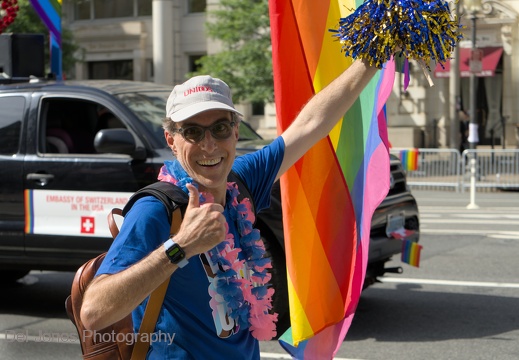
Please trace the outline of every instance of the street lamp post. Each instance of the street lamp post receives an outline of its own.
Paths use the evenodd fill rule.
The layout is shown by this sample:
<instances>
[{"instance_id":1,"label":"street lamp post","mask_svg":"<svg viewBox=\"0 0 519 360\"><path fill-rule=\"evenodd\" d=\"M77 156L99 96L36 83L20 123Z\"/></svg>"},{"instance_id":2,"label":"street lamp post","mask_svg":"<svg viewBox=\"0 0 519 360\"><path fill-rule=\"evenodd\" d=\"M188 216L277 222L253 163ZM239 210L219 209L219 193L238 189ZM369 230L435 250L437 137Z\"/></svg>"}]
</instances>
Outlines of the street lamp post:
<instances>
[{"instance_id":1,"label":"street lamp post","mask_svg":"<svg viewBox=\"0 0 519 360\"><path fill-rule=\"evenodd\" d=\"M470 113L469 136L470 149L475 149L479 141L478 136L478 129L476 104L477 100L477 85L476 73L481 71L481 59L479 55L480 53L476 46L477 13L480 9L481 5L481 0L467 0L468 9L470 14L471 26L471 43L470 72Z\"/></svg>"},{"instance_id":2,"label":"street lamp post","mask_svg":"<svg viewBox=\"0 0 519 360\"><path fill-rule=\"evenodd\" d=\"M453 57L450 61L449 97L450 138L450 147L456 149L460 149L462 138L461 134L460 121L461 100L460 91L460 50L458 46L455 46L452 53ZM459 19L461 14L461 2L453 1L450 5L453 16L457 19Z\"/></svg>"},{"instance_id":3,"label":"street lamp post","mask_svg":"<svg viewBox=\"0 0 519 360\"><path fill-rule=\"evenodd\" d=\"M476 48L476 37L477 15L481 8L481 0L466 0L465 10L469 12L471 23L471 42L470 73L470 112L469 135L468 139L471 150L475 150L478 142L479 142L477 116L476 112L477 90L476 73L481 71L481 60L482 56L481 51ZM470 198L470 202L467 206L468 209L475 209L480 208L475 203L477 164L475 152L472 152L470 160L471 177Z\"/></svg>"}]
</instances>

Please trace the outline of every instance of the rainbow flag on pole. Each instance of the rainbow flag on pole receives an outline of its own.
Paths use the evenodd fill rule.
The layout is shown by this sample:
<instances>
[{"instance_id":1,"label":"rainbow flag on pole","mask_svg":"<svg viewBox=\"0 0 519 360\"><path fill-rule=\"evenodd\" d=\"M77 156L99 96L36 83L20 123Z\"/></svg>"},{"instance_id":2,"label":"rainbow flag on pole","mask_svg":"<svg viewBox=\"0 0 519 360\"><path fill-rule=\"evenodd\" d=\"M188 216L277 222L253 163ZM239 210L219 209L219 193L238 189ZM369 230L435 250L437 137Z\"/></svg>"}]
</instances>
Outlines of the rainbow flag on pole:
<instances>
[{"instance_id":1,"label":"rainbow flag on pole","mask_svg":"<svg viewBox=\"0 0 519 360\"><path fill-rule=\"evenodd\" d=\"M417 243L411 240L403 239L402 246L401 261L408 264L412 266L419 267L421 251L423 247Z\"/></svg>"},{"instance_id":2,"label":"rainbow flag on pole","mask_svg":"<svg viewBox=\"0 0 519 360\"><path fill-rule=\"evenodd\" d=\"M281 181L286 248L289 296L292 328L280 338L282 346L297 359L328 359L333 357L342 342L351 323L361 292L366 270L372 214L389 191L389 156L384 105L392 90L395 71L394 62L389 62L384 70L378 72L351 109L344 116L328 137L319 142L282 177ZM328 30L337 26L339 18L347 16L361 1L353 2L333 0L270 0L270 13L276 107L279 131L285 130L305 103L352 63L340 51L341 46Z\"/></svg>"},{"instance_id":3,"label":"rainbow flag on pole","mask_svg":"<svg viewBox=\"0 0 519 360\"><path fill-rule=\"evenodd\" d=\"M50 52L51 72L56 75L57 80L62 80L62 55L61 18L62 0L30 0L31 4L49 31L50 35Z\"/></svg>"},{"instance_id":4,"label":"rainbow flag on pole","mask_svg":"<svg viewBox=\"0 0 519 360\"><path fill-rule=\"evenodd\" d=\"M418 163L419 149L413 148L415 149L411 149L401 150L399 154L399 155L403 168L407 171L414 171L418 169Z\"/></svg>"}]
</instances>

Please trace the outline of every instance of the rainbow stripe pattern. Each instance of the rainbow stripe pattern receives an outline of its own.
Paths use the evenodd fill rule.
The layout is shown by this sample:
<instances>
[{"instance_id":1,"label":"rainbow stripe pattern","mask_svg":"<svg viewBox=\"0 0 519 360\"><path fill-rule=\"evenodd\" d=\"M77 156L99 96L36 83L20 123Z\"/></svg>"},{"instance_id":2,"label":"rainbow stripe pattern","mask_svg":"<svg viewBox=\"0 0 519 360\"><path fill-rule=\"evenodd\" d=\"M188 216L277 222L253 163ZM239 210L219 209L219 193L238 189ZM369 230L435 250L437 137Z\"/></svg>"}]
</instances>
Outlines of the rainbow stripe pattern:
<instances>
[{"instance_id":1,"label":"rainbow stripe pattern","mask_svg":"<svg viewBox=\"0 0 519 360\"><path fill-rule=\"evenodd\" d=\"M290 309L292 327L280 339L281 344L295 359L330 359L336 353L351 323L361 292L366 270L372 214L389 191L389 161L386 120L384 106L392 90L396 66L391 60L371 81L349 111L338 123L329 136L319 142L282 177L281 181ZM314 0L269 0L270 11L276 107L279 131L286 129L305 103L353 62L340 53L341 46L328 30L337 26L339 18L347 16L362 1Z\"/></svg>"},{"instance_id":2,"label":"rainbow stripe pattern","mask_svg":"<svg viewBox=\"0 0 519 360\"><path fill-rule=\"evenodd\" d=\"M413 241L404 239L402 243L401 261L408 264L412 266L419 267L421 251L423 247L417 243Z\"/></svg>"},{"instance_id":3,"label":"rainbow stripe pattern","mask_svg":"<svg viewBox=\"0 0 519 360\"><path fill-rule=\"evenodd\" d=\"M56 75L56 79L62 80L62 55L61 18L62 0L29 0L34 9L48 29L50 33L50 43L51 65L51 72Z\"/></svg>"},{"instance_id":4,"label":"rainbow stripe pattern","mask_svg":"<svg viewBox=\"0 0 519 360\"><path fill-rule=\"evenodd\" d=\"M25 234L29 234L33 233L34 227L33 194L33 190L29 189L25 189L24 192L24 197L25 219Z\"/></svg>"},{"instance_id":5,"label":"rainbow stripe pattern","mask_svg":"<svg viewBox=\"0 0 519 360\"><path fill-rule=\"evenodd\" d=\"M414 171L418 169L418 162L419 150L415 148L411 149L401 150L399 154L400 160L405 171Z\"/></svg>"}]
</instances>

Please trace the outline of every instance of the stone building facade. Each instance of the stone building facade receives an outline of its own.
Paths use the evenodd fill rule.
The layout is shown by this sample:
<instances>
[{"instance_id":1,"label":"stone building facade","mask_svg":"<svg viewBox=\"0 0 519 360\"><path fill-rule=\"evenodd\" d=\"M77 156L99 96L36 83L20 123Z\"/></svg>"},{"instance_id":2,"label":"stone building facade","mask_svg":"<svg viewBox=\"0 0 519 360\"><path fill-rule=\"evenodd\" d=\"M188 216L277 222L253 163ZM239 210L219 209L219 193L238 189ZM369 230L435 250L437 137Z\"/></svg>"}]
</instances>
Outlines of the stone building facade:
<instances>
[{"instance_id":1,"label":"stone building facade","mask_svg":"<svg viewBox=\"0 0 519 360\"><path fill-rule=\"evenodd\" d=\"M218 6L218 0L63 0L63 15L66 25L74 32L76 40L82 48L82 62L77 63L73 76L78 79L99 78L118 78L174 84L183 82L187 72L194 70L195 62L200 56L217 52L220 46L205 35L206 10ZM461 17L464 27L464 39L459 47L460 70L448 71L432 63L430 71L424 69L415 62L411 62L411 81L408 88L404 91L402 75L397 75L393 92L387 104L388 124L390 141L394 147L453 147L454 132L459 130L459 116L469 109L470 88L467 68L472 23L464 12L460 1ZM519 2L512 0L483 0L476 22L476 45L481 49L483 69L477 76L477 115L480 126L480 144L517 145L516 133L519 122L519 31L518 24ZM276 123L274 107L268 103L261 115L254 114L250 105L244 104L239 106L248 121L264 135L274 136ZM454 75L460 86L453 90L451 82ZM426 74L430 76L434 85L430 86Z\"/></svg>"},{"instance_id":2,"label":"stone building facade","mask_svg":"<svg viewBox=\"0 0 519 360\"><path fill-rule=\"evenodd\" d=\"M452 146L453 138L458 139L460 127L458 122L470 118L470 72L469 63L471 55L473 22L470 15L463 8L463 1L459 1L459 9L464 37L458 48L459 69L449 70L456 60L450 61L444 69L439 65L431 64L431 72L427 72L435 85L430 86L422 68L414 61L411 67L411 84L405 92L402 87L402 76L397 77L392 95L387 105L390 142L396 147L457 147L459 143ZM519 34L518 21L519 3L512 0L483 0L480 9L476 15L476 45L480 57L482 68L476 75L476 119L479 125L479 145L515 147L519 145L518 133L519 115ZM452 87L453 79L458 83L458 87Z\"/></svg>"}]
</instances>

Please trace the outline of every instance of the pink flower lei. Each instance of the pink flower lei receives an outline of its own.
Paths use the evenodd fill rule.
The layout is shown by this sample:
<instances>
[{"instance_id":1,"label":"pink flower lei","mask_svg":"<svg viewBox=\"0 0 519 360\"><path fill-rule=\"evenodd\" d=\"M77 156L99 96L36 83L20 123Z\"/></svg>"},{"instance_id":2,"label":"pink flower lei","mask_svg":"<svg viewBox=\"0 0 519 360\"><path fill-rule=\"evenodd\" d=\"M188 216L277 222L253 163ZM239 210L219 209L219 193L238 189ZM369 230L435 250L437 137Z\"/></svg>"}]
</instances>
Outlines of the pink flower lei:
<instances>
[{"instance_id":1,"label":"pink flower lei","mask_svg":"<svg viewBox=\"0 0 519 360\"><path fill-rule=\"evenodd\" d=\"M264 256L265 252L264 244L259 231L253 227L255 217L251 207L250 199L244 198L240 203L238 199L239 193L238 186L230 181L227 185L227 191L232 201L226 207L229 217L235 222L239 235L239 246L235 247L235 239L228 226L225 240L206 253L211 262L217 265L216 277L209 287L209 293L211 297L211 303L221 303L222 298L226 305L228 316L233 319L239 328L248 327L254 337L261 341L271 340L276 334L276 324L278 314L272 312L272 296L275 290L268 285L272 275L267 270L272 267L270 259ZM166 161L160 172L158 180L172 182L187 192L186 183L192 183L197 186L177 161ZM201 203L214 201L211 194L201 192L200 199Z\"/></svg>"}]
</instances>

